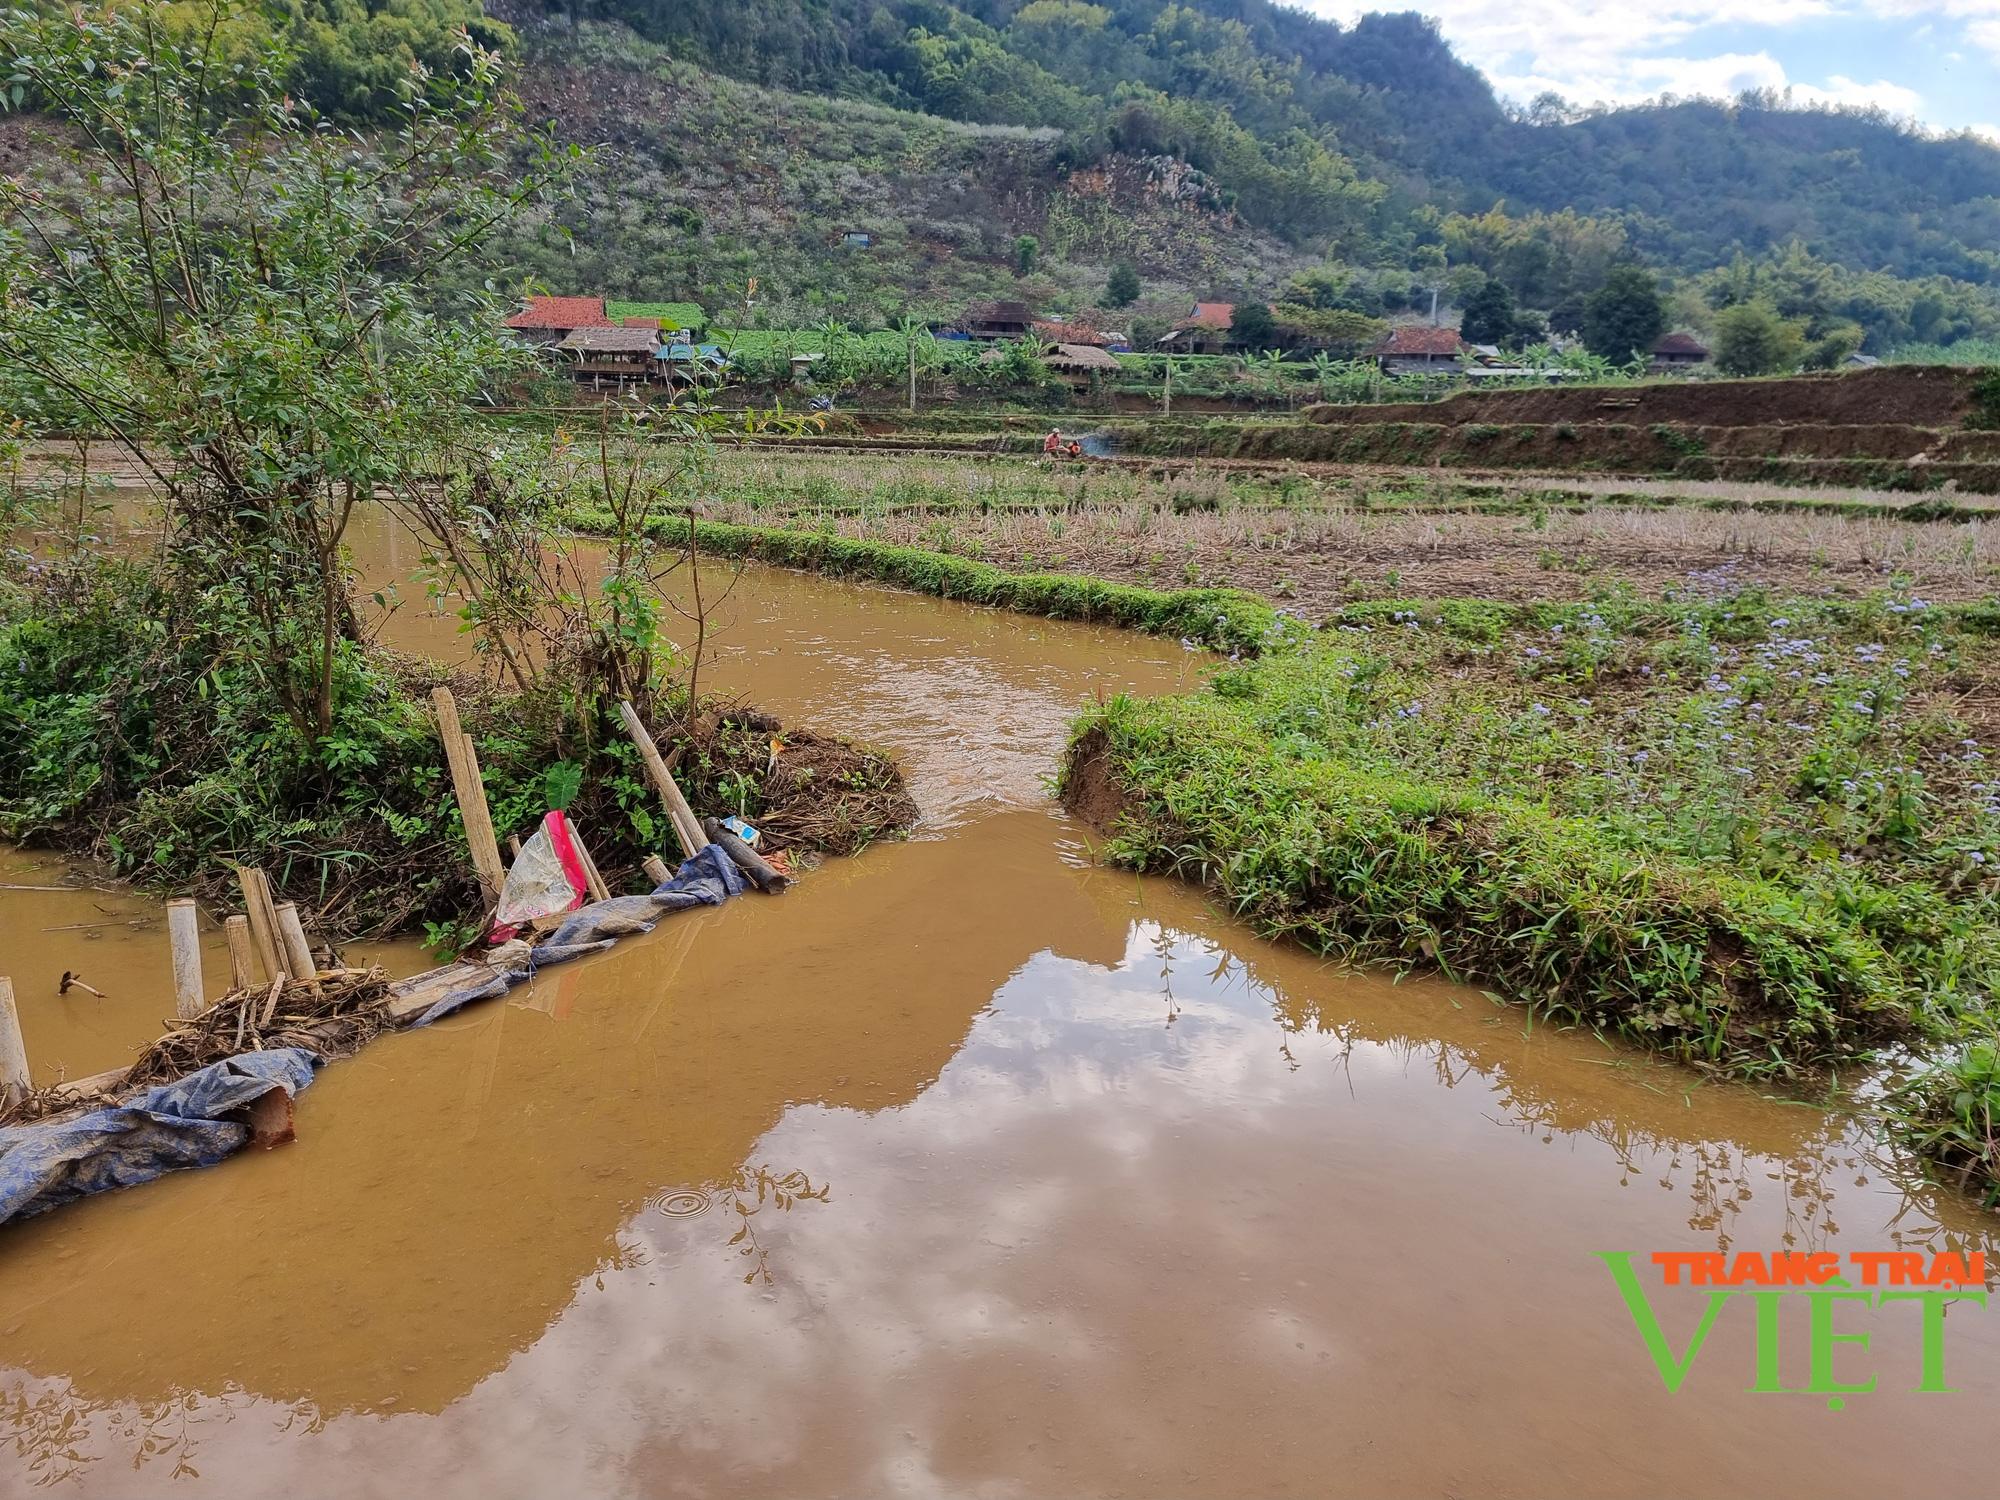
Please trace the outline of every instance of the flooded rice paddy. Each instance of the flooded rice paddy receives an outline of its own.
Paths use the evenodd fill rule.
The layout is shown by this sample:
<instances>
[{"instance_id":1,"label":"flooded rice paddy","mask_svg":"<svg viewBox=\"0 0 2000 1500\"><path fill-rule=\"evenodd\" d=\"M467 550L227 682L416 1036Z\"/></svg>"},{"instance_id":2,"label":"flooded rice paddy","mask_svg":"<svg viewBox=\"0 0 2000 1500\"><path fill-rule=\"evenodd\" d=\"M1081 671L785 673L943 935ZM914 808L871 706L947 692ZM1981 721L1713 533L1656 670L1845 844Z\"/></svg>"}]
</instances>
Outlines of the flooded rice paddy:
<instances>
[{"instance_id":1,"label":"flooded rice paddy","mask_svg":"<svg viewBox=\"0 0 2000 1500\"><path fill-rule=\"evenodd\" d=\"M1873 1344L1838 1351L1840 1377L1881 1381L1837 1411L1816 1395L1752 1395L1751 1317L1726 1309L1678 1394L1667 1394L1596 1251L1986 1248L1990 1220L1899 1173L1850 1122L1545 1029L1463 987L1347 972L1250 936L1190 888L1103 869L1043 789L1075 705L1100 691L1170 692L1196 681L1201 663L1172 644L756 569L724 608L713 684L810 726L899 750L926 818L916 837L827 864L786 895L699 912L422 1033L393 1035L327 1070L300 1102L298 1143L0 1230L0 1491L103 1495L758 1496L1872 1495L1980 1491L1989 1467L1974 1436L2000 1386L2000 1341L1986 1312L1962 1303L1948 1314L1948 1394L1917 1394L1918 1309L1842 1310ZM167 959L143 902L114 892L0 893L32 1057L91 1072L157 1032ZM388 633L410 649L459 650L452 622L404 608ZM112 997L95 1010L52 997L59 969L77 966ZM1700 1307L1655 1293L1673 1347L1682 1349ZM59 867L15 854L0 880L55 883ZM1804 1338L1785 1346L1787 1383L1804 1384Z\"/></svg>"}]
</instances>

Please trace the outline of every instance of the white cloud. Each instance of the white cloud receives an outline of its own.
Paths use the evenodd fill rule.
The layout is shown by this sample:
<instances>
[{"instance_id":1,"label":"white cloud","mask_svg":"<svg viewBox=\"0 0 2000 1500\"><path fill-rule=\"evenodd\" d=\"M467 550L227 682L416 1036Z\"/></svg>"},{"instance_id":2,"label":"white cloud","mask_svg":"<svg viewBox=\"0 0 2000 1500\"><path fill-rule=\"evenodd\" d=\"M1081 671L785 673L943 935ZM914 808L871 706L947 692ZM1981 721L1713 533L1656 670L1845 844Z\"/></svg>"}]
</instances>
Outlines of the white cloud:
<instances>
[{"instance_id":1,"label":"white cloud","mask_svg":"<svg viewBox=\"0 0 2000 1500\"><path fill-rule=\"evenodd\" d=\"M1975 122L1966 128L1974 135L1990 141L2000 147L2000 123L1984 122Z\"/></svg>"},{"instance_id":2,"label":"white cloud","mask_svg":"<svg viewBox=\"0 0 2000 1500\"><path fill-rule=\"evenodd\" d=\"M1713 28L1751 25L1770 28L1858 14L1884 19L1944 18L1962 24L1967 40L2000 56L2000 0L1715 0L1668 0L1639 6L1627 0L1425 0L1420 9L1437 18L1446 37L1462 57L1488 74L1501 95L1523 101L1550 90L1577 104L1625 104L1666 93L1727 98L1748 89L1790 89L1795 103L1875 105L1899 115L1919 116L1924 100L1917 89L1885 78L1869 81L1840 73L1823 79L1795 78L1771 52L1703 52L1700 34ZM1380 5L1348 0L1302 0L1307 8L1345 23Z\"/></svg>"},{"instance_id":3,"label":"white cloud","mask_svg":"<svg viewBox=\"0 0 2000 1500\"><path fill-rule=\"evenodd\" d=\"M1834 74L1824 88L1802 83L1791 85L1794 99L1802 103L1815 104L1876 106L1898 116L1917 116L1922 104L1922 96L1913 89L1884 80L1865 83Z\"/></svg>"}]
</instances>

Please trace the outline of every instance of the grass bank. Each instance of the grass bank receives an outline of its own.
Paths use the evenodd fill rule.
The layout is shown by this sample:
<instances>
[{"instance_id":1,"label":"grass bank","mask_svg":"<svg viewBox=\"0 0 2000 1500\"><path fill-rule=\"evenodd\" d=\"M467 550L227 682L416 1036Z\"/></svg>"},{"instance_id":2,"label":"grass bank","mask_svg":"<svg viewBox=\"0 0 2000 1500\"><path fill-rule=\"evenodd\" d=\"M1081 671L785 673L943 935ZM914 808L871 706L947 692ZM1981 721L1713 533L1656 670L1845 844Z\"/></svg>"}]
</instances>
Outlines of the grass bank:
<instances>
[{"instance_id":1,"label":"grass bank","mask_svg":"<svg viewBox=\"0 0 2000 1500\"><path fill-rule=\"evenodd\" d=\"M1991 602L1945 607L1886 590L1862 601L1780 597L1696 577L1677 599L1650 602L1613 586L1587 602L1521 604L1469 597L1348 605L1317 631L1258 600L1221 590L1151 590L1076 577L1012 574L972 559L818 532L700 522L703 548L1062 618L1094 619L1196 638L1242 657L1190 697L1109 703L1080 719L1061 785L1071 807L1111 831L1111 859L1208 883L1254 925L1333 955L1435 968L1530 1006L1536 1015L1622 1037L1726 1074L1815 1088L1897 1056L1930 1060L1891 1096L1890 1127L1919 1153L1983 1187L2000 1182L2000 1064L1992 998L2000 981L2000 776L1987 759L2000 731L2000 613Z\"/></svg>"},{"instance_id":2,"label":"grass bank","mask_svg":"<svg viewBox=\"0 0 2000 1500\"><path fill-rule=\"evenodd\" d=\"M228 899L235 863L259 863L329 938L375 936L427 926L440 944L468 935L461 924L482 910L428 695L449 673L436 665L347 641L335 661L333 731L314 739L277 713L271 675L296 667L256 658L233 643L228 598L189 599L151 565L116 560L79 566L40 564L26 587L0 586L0 835L99 858L147 887ZM569 806L608 882L625 883L648 853L671 851L671 834L633 748L612 714L563 701L558 692L504 693L457 682L465 727L476 743L495 830L525 835L550 805ZM844 854L915 819L894 762L843 742L792 729L774 766L766 727L666 694L655 707L653 726L687 796L698 808L748 814L781 846Z\"/></svg>"},{"instance_id":3,"label":"grass bank","mask_svg":"<svg viewBox=\"0 0 2000 1500\"><path fill-rule=\"evenodd\" d=\"M2000 781L1987 759L1994 728L1977 690L1991 679L1996 643L1992 608L1943 609L1884 595L1862 606L1732 595L1674 606L1618 602L1512 608L1471 600L1355 608L1311 638L1291 638L1186 698L1108 703L1083 717L1063 773L1064 799L1111 834L1112 860L1204 881L1256 926L1333 955L1430 967L1490 988L1554 1020L1616 1034L1732 1075L1809 1084L1874 1063L1893 1045L1931 1061L1891 1096L1890 1127L1919 1153L1989 1190L1999 1179L2000 1068L1992 1001L2000 971Z\"/></svg>"},{"instance_id":4,"label":"grass bank","mask_svg":"<svg viewBox=\"0 0 2000 1500\"><path fill-rule=\"evenodd\" d=\"M1284 624L1278 612L1264 600L1236 590L1205 588L1165 591L1108 582L1083 575L1012 572L972 559L905 546L845 538L825 532L695 521L697 544L703 551L719 556L750 559L842 577L863 578L937 596L1052 618L1112 624L1239 653L1259 651ZM607 530L610 517L585 507L570 512L571 524L586 532ZM685 537L688 521L670 518L660 524L665 533Z\"/></svg>"}]
</instances>

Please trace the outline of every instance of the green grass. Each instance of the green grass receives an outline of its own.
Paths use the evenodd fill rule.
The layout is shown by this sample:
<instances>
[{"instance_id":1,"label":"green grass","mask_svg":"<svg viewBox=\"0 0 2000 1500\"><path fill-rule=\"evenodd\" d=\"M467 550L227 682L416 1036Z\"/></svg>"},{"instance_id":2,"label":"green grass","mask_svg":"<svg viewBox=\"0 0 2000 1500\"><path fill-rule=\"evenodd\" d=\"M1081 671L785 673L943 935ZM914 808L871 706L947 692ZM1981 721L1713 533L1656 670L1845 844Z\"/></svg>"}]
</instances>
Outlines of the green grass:
<instances>
[{"instance_id":1,"label":"green grass","mask_svg":"<svg viewBox=\"0 0 2000 1500\"><path fill-rule=\"evenodd\" d=\"M1116 856L1212 882L1258 924L1334 953L1432 964L1572 1022L1613 1031L1730 1072L1805 1076L1863 1058L1890 1039L1952 1040L1977 1027L2000 971L2000 901L1990 869L2000 854L2000 792L1980 749L1937 703L1965 662L1990 650L1978 618L1884 599L1862 608L1739 598L1661 607L1620 604L1514 607L1473 600L1350 610L1317 640L1230 671L1192 699L1110 705L1079 726L1129 799Z\"/></svg>"}]
</instances>

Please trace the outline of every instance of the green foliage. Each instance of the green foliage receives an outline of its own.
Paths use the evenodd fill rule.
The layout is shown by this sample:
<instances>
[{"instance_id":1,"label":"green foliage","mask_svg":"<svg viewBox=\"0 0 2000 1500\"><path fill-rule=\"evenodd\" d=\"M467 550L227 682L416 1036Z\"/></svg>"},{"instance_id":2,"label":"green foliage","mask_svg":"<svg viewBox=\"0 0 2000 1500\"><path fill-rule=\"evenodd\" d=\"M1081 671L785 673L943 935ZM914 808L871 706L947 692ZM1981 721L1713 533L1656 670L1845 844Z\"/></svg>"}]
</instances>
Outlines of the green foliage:
<instances>
[{"instance_id":1,"label":"green foliage","mask_svg":"<svg viewBox=\"0 0 2000 1500\"><path fill-rule=\"evenodd\" d=\"M1038 264L1041 248L1039 240L1033 235L1022 235L1017 237L1014 243L1014 269L1017 276L1026 276L1032 274Z\"/></svg>"},{"instance_id":2,"label":"green foliage","mask_svg":"<svg viewBox=\"0 0 2000 1500\"><path fill-rule=\"evenodd\" d=\"M419 914L437 915L470 903L467 880L432 856L455 817L435 729L416 696L355 645L342 643L334 660L334 722L318 742L305 742L272 701L265 663L238 638L238 624L253 608L243 593L218 590L194 600L173 587L169 575L132 564L83 561L46 567L29 591L12 599L0 632L0 834L95 839L98 852L140 879L223 878L230 861L273 863L280 882L323 908L339 892L338 909L322 913L337 930L390 930ZM503 785L511 761L498 741L480 746L490 778Z\"/></svg>"},{"instance_id":3,"label":"green foliage","mask_svg":"<svg viewBox=\"0 0 2000 1500\"><path fill-rule=\"evenodd\" d=\"M554 810L567 810L574 802L583 785L584 767L572 761L562 761L548 768L544 776L544 799L548 808Z\"/></svg>"},{"instance_id":4,"label":"green foliage","mask_svg":"<svg viewBox=\"0 0 2000 1500\"><path fill-rule=\"evenodd\" d=\"M1512 295L1499 279L1488 279L1464 305L1460 333L1467 343L1509 345L1515 341L1519 319Z\"/></svg>"},{"instance_id":5,"label":"green foliage","mask_svg":"<svg viewBox=\"0 0 2000 1500\"><path fill-rule=\"evenodd\" d=\"M1648 354L1667 326L1667 313L1655 276L1638 265L1624 264L1612 269L1602 286L1585 300L1581 330L1591 351L1616 363Z\"/></svg>"},{"instance_id":6,"label":"green foliage","mask_svg":"<svg viewBox=\"0 0 2000 1500\"><path fill-rule=\"evenodd\" d=\"M1904 343L1893 348L1890 359L1898 363L1931 364L1967 367L2000 367L2000 338L1972 338L1946 345L1931 343Z\"/></svg>"},{"instance_id":7,"label":"green foliage","mask_svg":"<svg viewBox=\"0 0 2000 1500\"><path fill-rule=\"evenodd\" d=\"M268 691L308 741L334 732L341 662L353 632L340 545L358 499L382 490L408 498L410 476L466 429L469 405L523 357L499 332L485 298L442 318L426 283L550 179L550 163L502 171L514 124L497 91L499 58L468 48L456 78L413 72L401 82L402 121L368 141L335 130L284 89L297 55L274 40L228 70L213 70L197 15L184 26L157 28L136 12L117 10L44 22L17 13L0 39L0 73L80 128L54 156L68 174L0 185L0 409L42 426L81 426L115 439L166 496L170 556L187 590L227 589L244 602L235 643L263 665ZM221 0L200 9L220 31L244 14Z\"/></svg>"},{"instance_id":8,"label":"green foliage","mask_svg":"<svg viewBox=\"0 0 2000 1500\"><path fill-rule=\"evenodd\" d=\"M1128 261L1121 261L1113 267L1107 279L1103 300L1107 308L1124 308L1136 301L1141 293L1140 277L1135 267Z\"/></svg>"},{"instance_id":9,"label":"green foliage","mask_svg":"<svg viewBox=\"0 0 2000 1500\"><path fill-rule=\"evenodd\" d=\"M1799 367L1805 342L1800 324L1781 317L1770 304L1754 300L1726 308L1716 318L1715 364L1722 373L1737 376L1756 376L1789 372Z\"/></svg>"},{"instance_id":10,"label":"green foliage","mask_svg":"<svg viewBox=\"0 0 2000 1500\"><path fill-rule=\"evenodd\" d=\"M655 301L651 302L606 299L606 315L616 324L631 318L642 318L657 321L662 330L690 329L700 336L707 330L710 320L703 308L692 302Z\"/></svg>"},{"instance_id":11,"label":"green foliage","mask_svg":"<svg viewBox=\"0 0 2000 1500\"><path fill-rule=\"evenodd\" d=\"M1850 356L1858 352L1864 340L1864 331L1857 325L1849 323L1835 326L1806 343L1802 356L1802 368L1813 371L1827 371L1840 368Z\"/></svg>"},{"instance_id":12,"label":"green foliage","mask_svg":"<svg viewBox=\"0 0 2000 1500\"><path fill-rule=\"evenodd\" d=\"M1927 681L1949 675L1962 626L1912 600L1858 608L1744 597L1674 606L1387 603L1344 610L1325 640L1269 653L1190 699L1114 704L1084 719L1086 757L1101 754L1127 801L1115 851L1128 861L1215 882L1243 914L1330 952L1433 963L1565 1017L1745 1072L1815 1070L1900 1038L1952 1034L1977 1017L2000 970L2000 885L1986 872L2000 838L2000 813L1960 727L1919 709Z\"/></svg>"},{"instance_id":13,"label":"green foliage","mask_svg":"<svg viewBox=\"0 0 2000 1500\"><path fill-rule=\"evenodd\" d=\"M1353 357L1379 342L1388 332L1386 321L1356 311L1341 309L1323 310L1294 303L1278 303L1273 311L1275 339L1282 346L1314 345L1326 356L1330 351Z\"/></svg>"},{"instance_id":14,"label":"green foliage","mask_svg":"<svg viewBox=\"0 0 2000 1500\"><path fill-rule=\"evenodd\" d=\"M328 735L308 743L273 705L263 662L238 639L250 601L225 589L190 597L160 567L85 555L36 568L27 583L0 598L0 838L30 838L96 854L141 883L223 895L234 863L265 865L287 895L312 904L319 927L335 936L378 937L425 924L438 942L464 936L482 908L427 693L446 674L343 641L335 667L336 719ZM602 702L582 725L559 690L469 693L461 681L461 712L476 745L496 829L525 831L548 806L567 808L590 833L595 858L614 884L663 841L656 797L621 726ZM689 741L676 770L696 804L765 811L767 736L746 729ZM893 830L895 770L884 758L855 754L855 785L814 805L839 853ZM662 730L695 718L685 693L661 694L650 722Z\"/></svg>"},{"instance_id":15,"label":"green foliage","mask_svg":"<svg viewBox=\"0 0 2000 1500\"><path fill-rule=\"evenodd\" d=\"M1892 1130L1917 1154L1932 1161L1979 1190L1988 1208L2000 1202L2000 1103L2000 1039L1990 1024L1946 1060L1908 1080L1889 1097L1887 1117Z\"/></svg>"},{"instance_id":16,"label":"green foliage","mask_svg":"<svg viewBox=\"0 0 2000 1500\"><path fill-rule=\"evenodd\" d=\"M1970 429L1991 431L2000 430L2000 372L1984 376L1974 388L1972 395L1972 409L1966 424Z\"/></svg>"},{"instance_id":17,"label":"green foliage","mask_svg":"<svg viewBox=\"0 0 2000 1500\"><path fill-rule=\"evenodd\" d=\"M1977 363L1978 338L2000 333L2000 302L1991 289L1944 276L1902 278L1878 269L1851 269L1814 254L1795 239L1758 259L1738 255L1728 264L1695 279L1694 286L1708 303L1718 309L1754 300L1769 304L1781 317L1802 322L1808 337L1816 341L1847 337L1850 329L1859 328L1865 345L1873 350L1897 349L1897 359L1910 357L1900 350L1918 340L1952 341L1966 349L1956 362Z\"/></svg>"},{"instance_id":18,"label":"green foliage","mask_svg":"<svg viewBox=\"0 0 2000 1500\"><path fill-rule=\"evenodd\" d=\"M1261 301L1252 300L1239 303L1234 307L1230 329L1230 342L1242 350L1260 350L1272 346L1277 336L1276 322L1270 307Z\"/></svg>"},{"instance_id":19,"label":"green foliage","mask_svg":"<svg viewBox=\"0 0 2000 1500\"><path fill-rule=\"evenodd\" d=\"M1828 260L1908 279L1940 277L1992 286L2000 272L2000 155L1969 134L1941 140L1910 131L1875 110L1791 107L1772 94L1582 110L1551 100L1521 112L1502 105L1485 79L1454 55L1433 24L1413 14L1369 14L1346 26L1267 0L1165 5L1158 0L1007 0L750 0L726 6L668 5L655 0L597 0L585 10L627 21L681 55L758 82L871 98L969 121L1055 127L1068 133L1067 164L1099 163L1110 148L1138 155L1177 154L1207 175L1220 202L1298 242L1335 233L1356 258L1387 262L1441 240L1454 264L1477 264L1533 307L1569 311L1555 326L1568 330L1615 260L1634 255L1684 269L1707 270L1741 248L1753 256L1775 251L1803 224ZM1873 339L1947 340L1943 331L1880 332L1861 320Z\"/></svg>"},{"instance_id":20,"label":"green foliage","mask_svg":"<svg viewBox=\"0 0 2000 1500\"><path fill-rule=\"evenodd\" d=\"M288 9L269 13L288 17L297 53L290 77L291 86L333 117L362 121L391 119L403 108L410 78L414 72L451 73L462 65L461 45L464 38L491 52L510 52L514 35L507 25L486 15L478 0L382 0L364 5L348 0L295 0ZM197 6L171 6L175 9L200 10Z\"/></svg>"}]
</instances>

